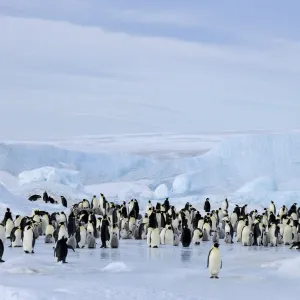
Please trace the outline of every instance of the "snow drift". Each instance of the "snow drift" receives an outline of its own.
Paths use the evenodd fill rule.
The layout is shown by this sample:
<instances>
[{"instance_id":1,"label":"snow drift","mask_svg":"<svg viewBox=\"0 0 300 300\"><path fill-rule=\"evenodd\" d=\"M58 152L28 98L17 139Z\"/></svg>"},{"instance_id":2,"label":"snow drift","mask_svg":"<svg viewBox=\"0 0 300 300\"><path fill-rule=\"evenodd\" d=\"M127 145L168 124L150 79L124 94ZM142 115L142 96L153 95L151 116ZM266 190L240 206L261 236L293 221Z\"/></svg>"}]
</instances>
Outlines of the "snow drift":
<instances>
[{"instance_id":1,"label":"snow drift","mask_svg":"<svg viewBox=\"0 0 300 300\"><path fill-rule=\"evenodd\" d=\"M36 169L29 171L25 171L19 174L19 179L20 185L22 185L34 182L54 182L60 184L69 186L76 189L83 190L84 188L83 184L82 184L80 176L80 172L73 170L63 169L59 169L52 167L44 167L42 168Z\"/></svg>"}]
</instances>

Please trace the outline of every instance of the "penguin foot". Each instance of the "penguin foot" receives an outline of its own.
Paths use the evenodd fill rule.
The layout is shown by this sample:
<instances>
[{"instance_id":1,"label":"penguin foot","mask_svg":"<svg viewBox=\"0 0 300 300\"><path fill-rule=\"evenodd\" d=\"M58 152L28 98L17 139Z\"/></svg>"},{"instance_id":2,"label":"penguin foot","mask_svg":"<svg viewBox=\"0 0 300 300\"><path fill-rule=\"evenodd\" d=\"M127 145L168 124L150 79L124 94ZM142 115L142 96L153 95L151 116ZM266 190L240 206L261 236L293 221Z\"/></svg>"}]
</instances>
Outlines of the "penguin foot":
<instances>
[{"instance_id":1,"label":"penguin foot","mask_svg":"<svg viewBox=\"0 0 300 300\"><path fill-rule=\"evenodd\" d=\"M5 261L1 259L0 258L0 263L4 263Z\"/></svg>"},{"instance_id":2,"label":"penguin foot","mask_svg":"<svg viewBox=\"0 0 300 300\"><path fill-rule=\"evenodd\" d=\"M11 248L12 246L13 245L8 246Z\"/></svg>"},{"instance_id":3,"label":"penguin foot","mask_svg":"<svg viewBox=\"0 0 300 300\"><path fill-rule=\"evenodd\" d=\"M34 253L33 249L31 253L34 254Z\"/></svg>"},{"instance_id":4,"label":"penguin foot","mask_svg":"<svg viewBox=\"0 0 300 300\"><path fill-rule=\"evenodd\" d=\"M29 251L25 250L24 252L27 254L29 254Z\"/></svg>"},{"instance_id":5,"label":"penguin foot","mask_svg":"<svg viewBox=\"0 0 300 300\"><path fill-rule=\"evenodd\" d=\"M215 276L215 279L219 279L219 277L217 276Z\"/></svg>"}]
</instances>

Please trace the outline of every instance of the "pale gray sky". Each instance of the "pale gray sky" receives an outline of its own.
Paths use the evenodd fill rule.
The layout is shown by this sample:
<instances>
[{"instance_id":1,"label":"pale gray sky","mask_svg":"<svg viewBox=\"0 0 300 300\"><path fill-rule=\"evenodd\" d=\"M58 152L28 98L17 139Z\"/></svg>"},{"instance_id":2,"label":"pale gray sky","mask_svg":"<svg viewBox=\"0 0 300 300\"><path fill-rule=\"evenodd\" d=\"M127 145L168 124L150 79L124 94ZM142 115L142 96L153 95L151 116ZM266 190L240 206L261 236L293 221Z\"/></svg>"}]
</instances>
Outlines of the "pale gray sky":
<instances>
[{"instance_id":1,"label":"pale gray sky","mask_svg":"<svg viewBox=\"0 0 300 300\"><path fill-rule=\"evenodd\" d=\"M48 138L88 134L139 133L154 132L196 133L205 131L263 129L284 129L300 127L300 93L299 89L300 75L300 23L297 13L300 7L299 1L213 1L208 4L198 1L130 1L74 0L0 0L0 139L17 139Z\"/></svg>"}]
</instances>

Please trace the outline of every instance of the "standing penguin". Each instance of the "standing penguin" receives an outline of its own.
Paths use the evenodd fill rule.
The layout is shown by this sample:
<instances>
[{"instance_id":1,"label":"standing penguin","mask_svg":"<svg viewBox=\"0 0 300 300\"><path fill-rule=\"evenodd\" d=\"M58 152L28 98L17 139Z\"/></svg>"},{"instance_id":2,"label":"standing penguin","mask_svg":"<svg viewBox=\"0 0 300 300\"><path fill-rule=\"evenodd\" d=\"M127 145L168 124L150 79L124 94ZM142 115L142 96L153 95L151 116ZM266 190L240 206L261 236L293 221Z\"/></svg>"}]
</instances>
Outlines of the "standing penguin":
<instances>
[{"instance_id":1,"label":"standing penguin","mask_svg":"<svg viewBox=\"0 0 300 300\"><path fill-rule=\"evenodd\" d=\"M63 206L67 208L67 201L65 197L63 196L61 196L61 202Z\"/></svg>"},{"instance_id":2,"label":"standing penguin","mask_svg":"<svg viewBox=\"0 0 300 300\"><path fill-rule=\"evenodd\" d=\"M209 252L207 262L207 268L209 268L210 278L214 278L218 279L220 277L218 277L220 269L222 269L222 265L221 254L219 250L219 244L217 243L215 243L213 247Z\"/></svg>"},{"instance_id":3,"label":"standing penguin","mask_svg":"<svg viewBox=\"0 0 300 300\"><path fill-rule=\"evenodd\" d=\"M276 207L274 201L271 201L269 209L270 213L271 211L275 216L276 214Z\"/></svg>"},{"instance_id":4,"label":"standing penguin","mask_svg":"<svg viewBox=\"0 0 300 300\"><path fill-rule=\"evenodd\" d=\"M75 249L72 246L68 245L67 244L67 237L62 237L62 239L58 240L58 241L55 248L54 249L54 255L57 259L57 263L58 262L62 261L62 263L67 263L66 260L67 255L68 253L68 249L72 249L75 253Z\"/></svg>"},{"instance_id":5,"label":"standing penguin","mask_svg":"<svg viewBox=\"0 0 300 300\"><path fill-rule=\"evenodd\" d=\"M185 247L189 247L190 243L191 245L192 237L191 232L189 228L186 226L184 226L183 229L181 237L182 246Z\"/></svg>"},{"instance_id":6,"label":"standing penguin","mask_svg":"<svg viewBox=\"0 0 300 300\"><path fill-rule=\"evenodd\" d=\"M209 198L206 198L206 200L204 204L204 211L207 213L209 213L211 209L211 204L210 206Z\"/></svg>"},{"instance_id":7,"label":"standing penguin","mask_svg":"<svg viewBox=\"0 0 300 300\"><path fill-rule=\"evenodd\" d=\"M106 241L109 241L110 239L109 227L109 223L106 215L104 215L101 226L101 240L102 244L100 248L107 248L106 243Z\"/></svg>"},{"instance_id":8,"label":"standing penguin","mask_svg":"<svg viewBox=\"0 0 300 300\"><path fill-rule=\"evenodd\" d=\"M114 232L113 230L111 240L110 242L111 248L118 248L119 246L119 239L118 234L115 230Z\"/></svg>"},{"instance_id":9,"label":"standing penguin","mask_svg":"<svg viewBox=\"0 0 300 300\"><path fill-rule=\"evenodd\" d=\"M223 211L227 211L228 209L229 203L228 205L228 200L226 197L221 206L221 207Z\"/></svg>"},{"instance_id":10,"label":"standing penguin","mask_svg":"<svg viewBox=\"0 0 300 300\"><path fill-rule=\"evenodd\" d=\"M25 253L31 253L33 254L34 252L35 238L33 230L31 226L29 225L30 226L26 226L25 229L23 239L23 249Z\"/></svg>"},{"instance_id":11,"label":"standing penguin","mask_svg":"<svg viewBox=\"0 0 300 300\"><path fill-rule=\"evenodd\" d=\"M0 263L6 262L2 260L3 255L4 251L4 246L2 241L0 238Z\"/></svg>"}]
</instances>

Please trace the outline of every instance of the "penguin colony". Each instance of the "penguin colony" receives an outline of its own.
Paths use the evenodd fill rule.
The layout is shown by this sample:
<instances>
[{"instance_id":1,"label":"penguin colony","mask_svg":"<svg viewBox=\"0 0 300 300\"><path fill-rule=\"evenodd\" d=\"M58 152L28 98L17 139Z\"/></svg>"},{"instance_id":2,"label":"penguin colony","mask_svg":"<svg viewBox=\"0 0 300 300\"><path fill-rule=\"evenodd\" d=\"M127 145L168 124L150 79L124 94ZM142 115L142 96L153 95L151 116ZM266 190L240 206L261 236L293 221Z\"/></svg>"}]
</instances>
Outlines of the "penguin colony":
<instances>
[{"instance_id":1,"label":"penguin colony","mask_svg":"<svg viewBox=\"0 0 300 300\"><path fill-rule=\"evenodd\" d=\"M24 253L33 254L36 240L43 237L45 244L54 244L54 256L58 262L66 263L68 249L95 248L99 238L101 243L100 248L118 248L120 239L126 239L145 240L148 246L152 248L158 248L162 245L179 246L188 247L192 245L198 246L202 243L213 241L213 246L209 252L207 260L207 266L211 278L217 278L222 267L222 261L218 243L222 239L229 244L238 243L242 246L248 246L275 247L281 244L300 250L300 210L295 203L288 209L284 204L277 213L275 203L271 201L269 208L265 208L260 214L257 210L247 212L247 204L241 207L236 205L233 211L229 213L229 204L226 198L220 208L212 211L208 197L204 204L204 216L187 202L183 209L176 211L175 207L170 205L168 197L163 203L157 203L155 208L149 200L143 217L140 213L138 201L132 198L127 205L125 201L119 204L107 201L104 195L100 193L100 199L94 196L91 201L84 199L80 202L73 205L68 216L63 212L55 212L50 215L47 211L34 210L31 216L14 216L8 207L0 227L0 263L4 262L3 259L5 240L11 241L9 247L23 247ZM46 191L43 196L43 200L48 203L56 203L54 199L50 201ZM33 194L28 200L35 201L41 197ZM62 205L67 207L67 200L62 196Z\"/></svg>"}]
</instances>

